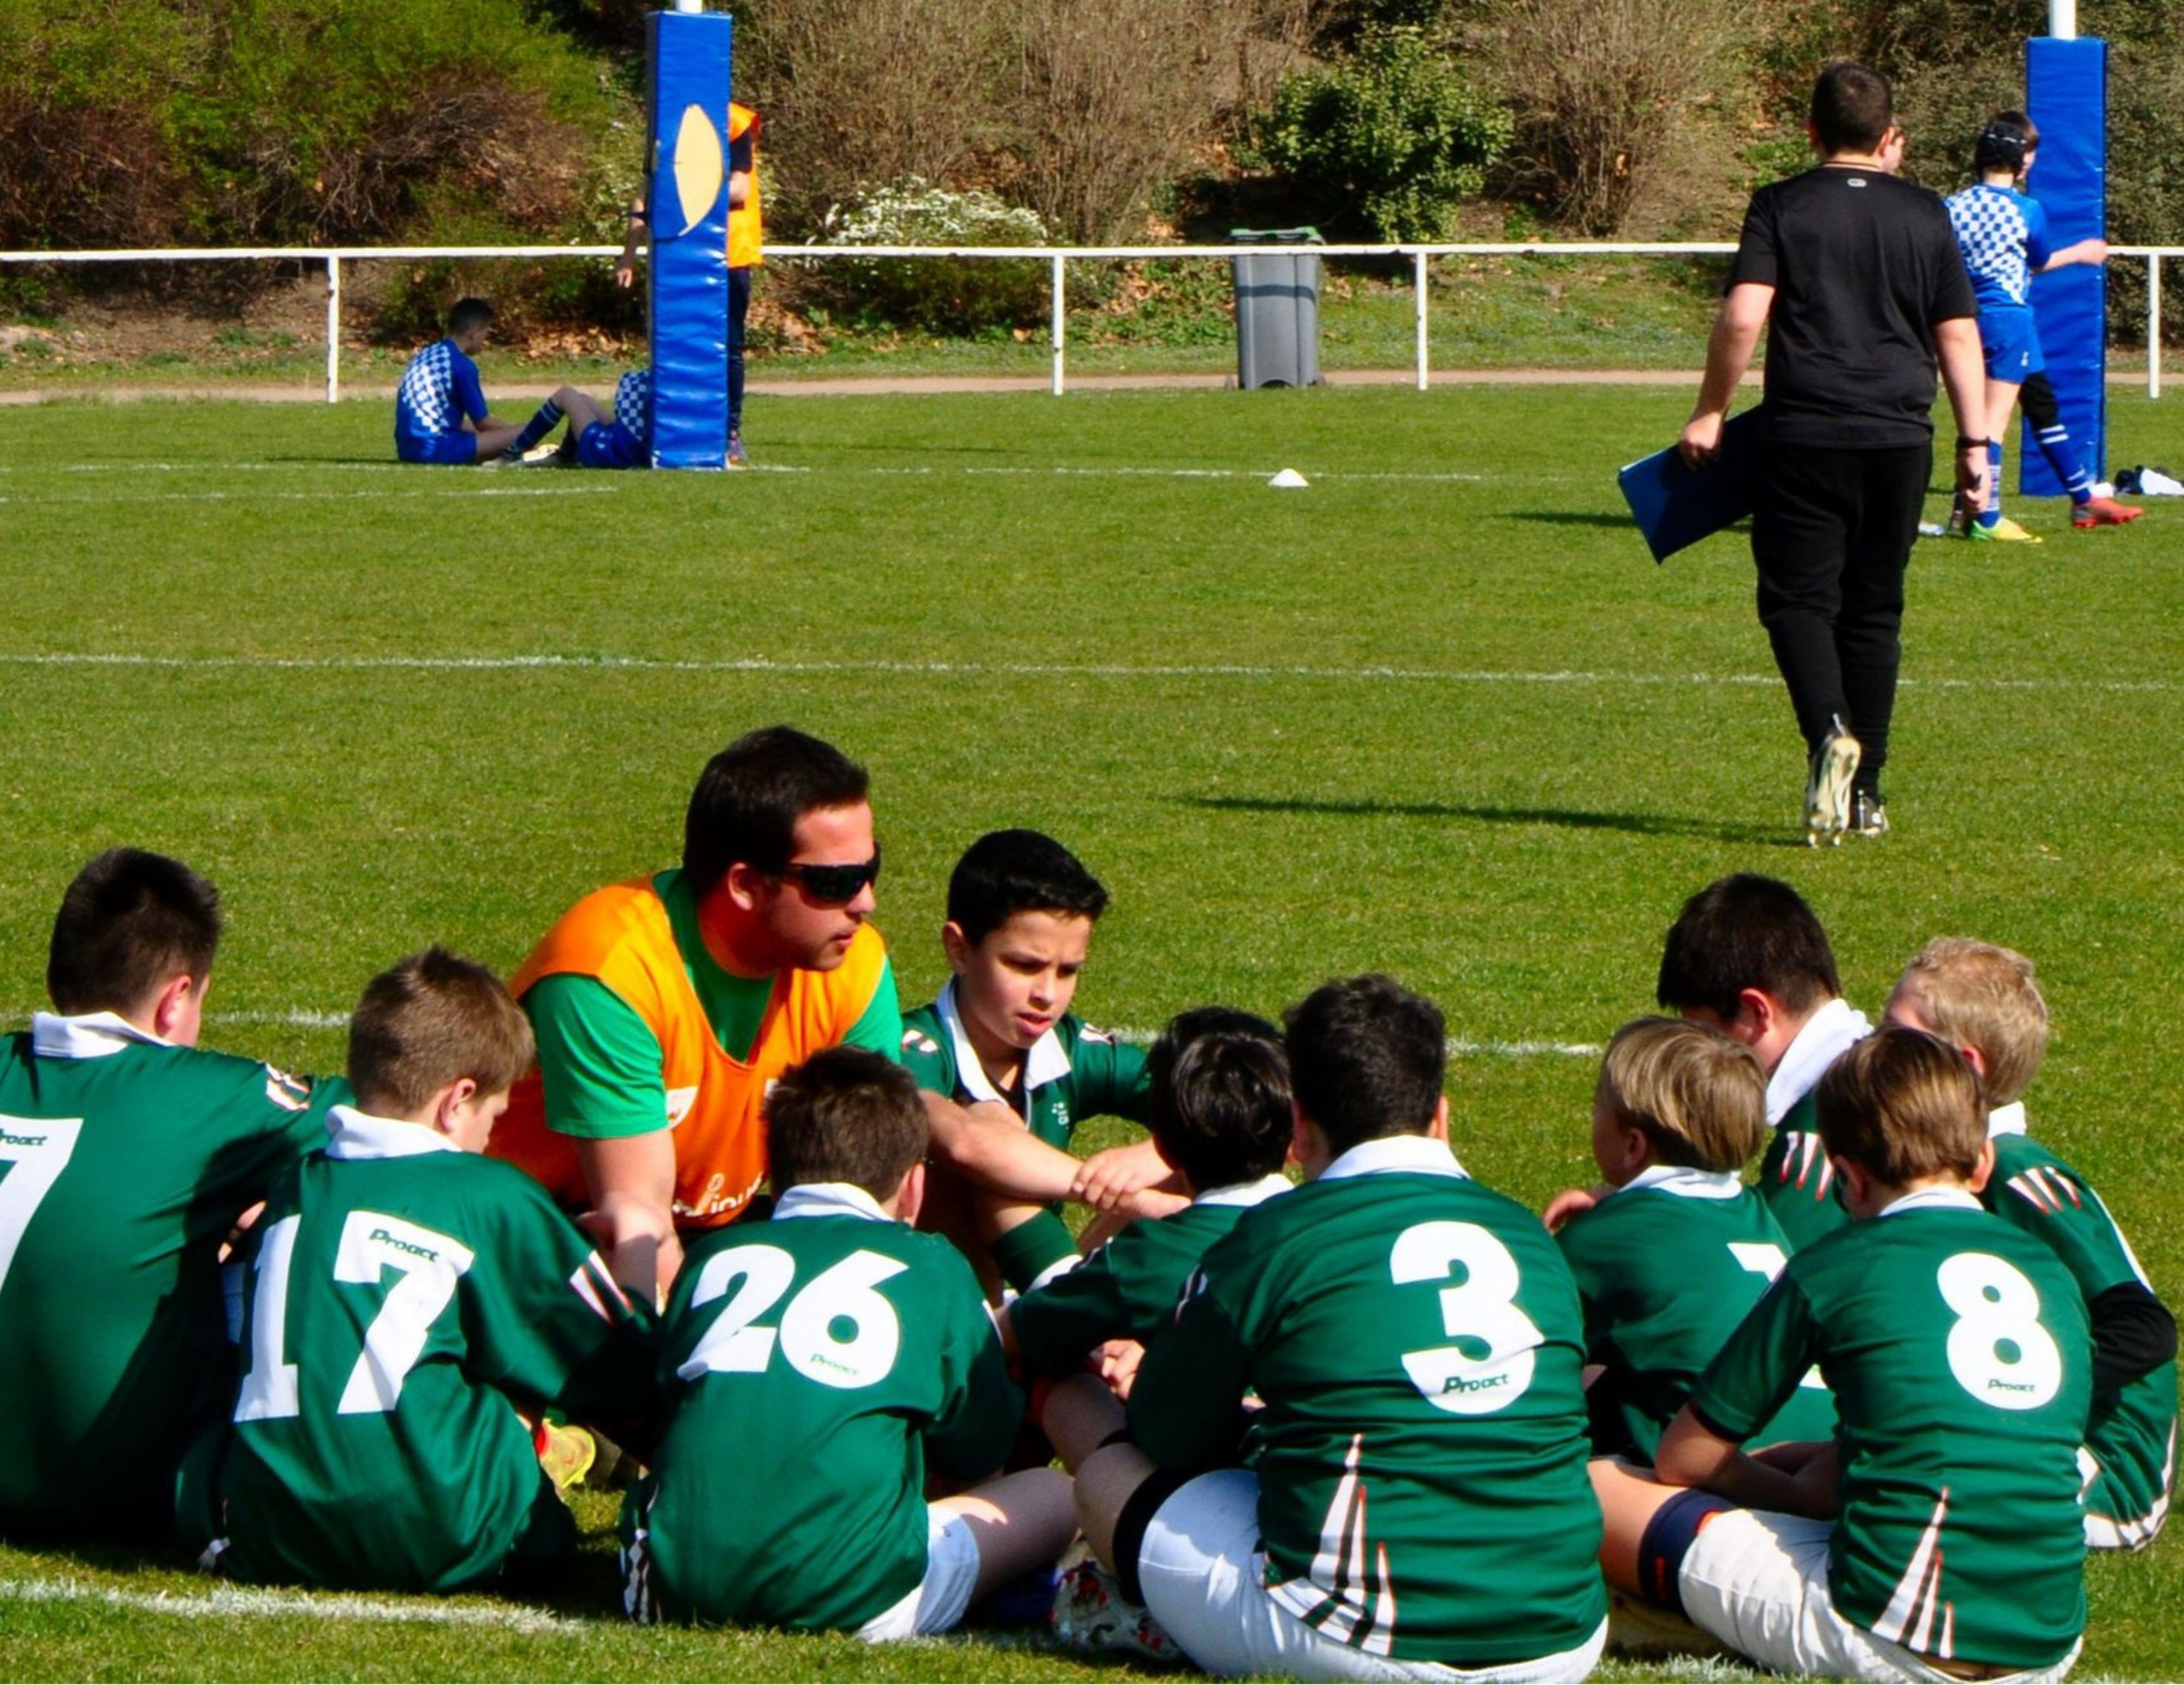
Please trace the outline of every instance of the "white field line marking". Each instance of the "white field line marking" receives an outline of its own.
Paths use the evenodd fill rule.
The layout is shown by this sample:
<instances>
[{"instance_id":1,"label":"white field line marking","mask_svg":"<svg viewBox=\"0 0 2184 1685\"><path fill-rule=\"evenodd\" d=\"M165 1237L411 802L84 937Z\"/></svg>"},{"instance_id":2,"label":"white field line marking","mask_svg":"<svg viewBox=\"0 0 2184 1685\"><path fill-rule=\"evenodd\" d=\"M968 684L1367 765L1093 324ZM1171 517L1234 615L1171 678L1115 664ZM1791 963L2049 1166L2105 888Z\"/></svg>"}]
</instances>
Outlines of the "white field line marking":
<instances>
[{"instance_id":1,"label":"white field line marking","mask_svg":"<svg viewBox=\"0 0 2184 1685\"><path fill-rule=\"evenodd\" d=\"M763 462L751 465L753 471L777 474L903 477L906 477L1147 478L1266 481L1283 465L1268 467L1203 468L1116 465L838 465L827 466ZM225 463L125 462L54 465L0 465L0 475L36 472L92 473L141 472L159 473L296 471L315 472L415 473L413 465L286 461ZM1346 470L1323 468L1308 471L1312 480L1482 484L1497 477L1489 474L1455 471ZM1596 483L1597 477L1525 475L1523 483Z\"/></svg>"},{"instance_id":2,"label":"white field line marking","mask_svg":"<svg viewBox=\"0 0 2184 1685\"><path fill-rule=\"evenodd\" d=\"M36 499L0 495L0 504L31 504L39 507L92 505L109 507L117 503L192 502L206 503L235 502L253 505L281 500L315 502L330 500L571 497L612 494L616 488L609 483L553 487L484 487L474 489L453 486L415 488L235 493L227 491L119 493Z\"/></svg>"},{"instance_id":3,"label":"white field line marking","mask_svg":"<svg viewBox=\"0 0 2184 1685\"><path fill-rule=\"evenodd\" d=\"M321 1620L488 1627L531 1634L576 1632L596 1625L522 1607L485 1607L423 1601L407 1603L346 1594L314 1594L220 1586L199 1594L140 1592L94 1586L68 1579L0 1580L0 1599L27 1603L93 1603L185 1619L231 1619L237 1617L304 1617Z\"/></svg>"},{"instance_id":4,"label":"white field line marking","mask_svg":"<svg viewBox=\"0 0 2184 1685\"><path fill-rule=\"evenodd\" d=\"M0 653L0 666L98 667L215 670L253 668L317 671L587 671L818 675L855 673L942 678L1078 678L1282 680L1461 684L1774 687L1780 683L1774 675L1758 673L1632 673L1591 671L1452 670L1237 664L1060 663L866 660L803 661L751 657L697 660L604 656L520 655L499 656L193 656L90 652ZM2184 682L2168 680L2100 680L1980 677L1903 678L1903 688L2008 691L2069 690L2115 694L2167 694L2184 689Z\"/></svg>"}]
</instances>

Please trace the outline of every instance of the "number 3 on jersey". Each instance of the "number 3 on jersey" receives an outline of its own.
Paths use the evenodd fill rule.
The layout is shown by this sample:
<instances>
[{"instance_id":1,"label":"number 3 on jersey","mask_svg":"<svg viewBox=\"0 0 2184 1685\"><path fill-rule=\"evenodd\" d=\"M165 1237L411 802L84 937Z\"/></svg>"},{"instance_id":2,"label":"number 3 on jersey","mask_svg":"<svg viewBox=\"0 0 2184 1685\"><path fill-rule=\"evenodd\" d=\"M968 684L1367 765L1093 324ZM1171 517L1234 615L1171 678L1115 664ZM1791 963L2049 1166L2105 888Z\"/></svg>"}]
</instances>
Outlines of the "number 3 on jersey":
<instances>
[{"instance_id":1,"label":"number 3 on jersey","mask_svg":"<svg viewBox=\"0 0 2184 1685\"><path fill-rule=\"evenodd\" d=\"M1521 1277L1515 1258L1494 1233L1477 1225L1439 1219L1414 1225L1400 1235L1390 1253L1390 1275L1396 1285L1451 1280L1461 1268L1462 1281L1442 1288L1438 1295L1444 1331L1454 1344L1403 1353L1401 1361L1414 1386L1436 1408L1460 1415L1492 1414L1515 1401L1530 1385L1542 1334L1513 1301Z\"/></svg>"},{"instance_id":2,"label":"number 3 on jersey","mask_svg":"<svg viewBox=\"0 0 2184 1685\"><path fill-rule=\"evenodd\" d=\"M725 1250L705 1262L689 1303L693 1310L725 1297L727 1302L677 1371L681 1379L690 1381L706 1373L760 1373L777 1353L794 1371L817 1383L844 1391L876 1385L890 1373L901 1344L900 1318L877 1286L909 1268L904 1262L861 1249L822 1271L788 1297L776 1326L762 1325L756 1321L789 1292L796 1266L789 1253L772 1245L753 1244Z\"/></svg>"}]
</instances>

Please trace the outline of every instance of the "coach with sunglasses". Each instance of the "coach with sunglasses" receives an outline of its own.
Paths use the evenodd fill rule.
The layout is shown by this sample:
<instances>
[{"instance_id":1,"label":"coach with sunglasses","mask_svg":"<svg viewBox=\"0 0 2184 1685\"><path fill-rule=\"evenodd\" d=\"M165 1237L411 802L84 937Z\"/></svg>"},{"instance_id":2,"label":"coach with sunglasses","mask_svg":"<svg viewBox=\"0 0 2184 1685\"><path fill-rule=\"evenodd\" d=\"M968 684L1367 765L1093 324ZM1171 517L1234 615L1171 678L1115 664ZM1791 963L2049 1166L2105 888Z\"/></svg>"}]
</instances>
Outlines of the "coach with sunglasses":
<instances>
[{"instance_id":1,"label":"coach with sunglasses","mask_svg":"<svg viewBox=\"0 0 2184 1685\"><path fill-rule=\"evenodd\" d=\"M880 862L866 772L827 744L784 725L741 737L707 763L689 803L682 866L591 893L561 918L511 980L538 1035L539 1068L518 1084L488 1150L532 1173L582 1219L606 1253L617 1279L649 1301L672 1280L682 1254L677 1231L708 1230L734 1221L761 1191L768 1169L761 1108L766 1089L788 1067L827 1047L849 1042L898 1057L903 1027L895 983L882 937L868 923Z\"/></svg>"}]
</instances>

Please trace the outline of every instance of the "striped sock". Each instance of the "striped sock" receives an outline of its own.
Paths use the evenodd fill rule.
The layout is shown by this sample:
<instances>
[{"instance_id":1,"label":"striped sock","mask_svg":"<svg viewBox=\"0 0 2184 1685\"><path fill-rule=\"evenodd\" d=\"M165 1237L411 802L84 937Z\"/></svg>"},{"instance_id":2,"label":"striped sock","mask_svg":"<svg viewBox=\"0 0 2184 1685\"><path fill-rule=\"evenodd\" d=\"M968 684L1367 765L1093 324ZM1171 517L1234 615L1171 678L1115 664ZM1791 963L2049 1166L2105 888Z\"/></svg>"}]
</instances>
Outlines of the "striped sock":
<instances>
[{"instance_id":1,"label":"striped sock","mask_svg":"<svg viewBox=\"0 0 2184 1685\"><path fill-rule=\"evenodd\" d=\"M2000 441L1990 441L1988 447L1988 483L1986 504L1975 518L1982 527L1992 529L1997 527L2002 518L2001 492L2004 452Z\"/></svg>"},{"instance_id":2,"label":"striped sock","mask_svg":"<svg viewBox=\"0 0 2184 1685\"><path fill-rule=\"evenodd\" d=\"M508 455L520 455L538 444L563 418L563 411L549 399L544 403L525 426L508 449Z\"/></svg>"},{"instance_id":3,"label":"striped sock","mask_svg":"<svg viewBox=\"0 0 2184 1685\"><path fill-rule=\"evenodd\" d=\"M2068 429L2059 421L2053 426L2035 430L2036 441L2052 470L2062 479L2073 504L2081 506L2092 500L2092 477L2075 454Z\"/></svg>"}]
</instances>

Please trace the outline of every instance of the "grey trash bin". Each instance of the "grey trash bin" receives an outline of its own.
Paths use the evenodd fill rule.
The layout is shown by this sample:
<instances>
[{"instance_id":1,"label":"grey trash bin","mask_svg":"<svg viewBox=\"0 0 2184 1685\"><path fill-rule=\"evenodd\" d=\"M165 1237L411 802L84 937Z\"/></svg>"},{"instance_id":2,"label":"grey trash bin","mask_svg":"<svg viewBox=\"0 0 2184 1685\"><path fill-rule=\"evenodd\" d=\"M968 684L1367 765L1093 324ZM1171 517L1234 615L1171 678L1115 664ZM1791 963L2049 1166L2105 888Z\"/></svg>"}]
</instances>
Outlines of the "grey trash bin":
<instances>
[{"instance_id":1,"label":"grey trash bin","mask_svg":"<svg viewBox=\"0 0 2184 1685\"><path fill-rule=\"evenodd\" d=\"M1287 248L1240 252L1232 260L1238 343L1238 385L1245 389L1266 386L1295 387L1320 384L1318 340L1319 259L1315 252L1295 248L1320 244L1318 231L1306 227L1269 231L1232 230L1231 241L1240 246Z\"/></svg>"}]
</instances>

